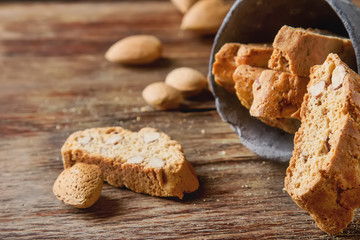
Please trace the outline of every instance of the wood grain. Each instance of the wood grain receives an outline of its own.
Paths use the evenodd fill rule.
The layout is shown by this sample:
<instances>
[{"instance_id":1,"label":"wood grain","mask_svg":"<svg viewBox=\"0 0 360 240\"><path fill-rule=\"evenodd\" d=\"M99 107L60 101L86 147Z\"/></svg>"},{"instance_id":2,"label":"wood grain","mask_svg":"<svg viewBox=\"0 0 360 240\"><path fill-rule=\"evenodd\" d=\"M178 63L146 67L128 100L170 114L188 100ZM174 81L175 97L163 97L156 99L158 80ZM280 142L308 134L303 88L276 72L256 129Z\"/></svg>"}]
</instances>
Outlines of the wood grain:
<instances>
[{"instance_id":1,"label":"wood grain","mask_svg":"<svg viewBox=\"0 0 360 240\"><path fill-rule=\"evenodd\" d=\"M176 67L191 66L206 74L213 36L202 37L179 30L181 16L169 1L49 2L26 2L0 3L0 170L0 239L154 239L185 239L189 238L208 239L338 239L322 233L308 214L297 207L283 189L283 181L287 164L261 160L242 145L233 130L222 121L215 109L213 99L210 94L205 94L200 98L190 100L180 111L157 111L147 106L141 97L141 92L147 84L163 80L168 72ZM117 125L135 131L146 126L158 128L180 142L188 159L194 166L200 179L201 187L197 192L187 195L184 200L169 198L157 198L135 193L126 189L118 189L105 184L100 200L92 208L81 210L72 208L58 201L52 193L52 185L62 169L60 149L69 134L77 129ZM153 64L143 67L126 67L106 62L103 56L108 47L117 40L129 34L156 34L164 43L164 58ZM360 239L359 214L356 214L354 223L339 237L353 239Z\"/></svg>"}]
</instances>

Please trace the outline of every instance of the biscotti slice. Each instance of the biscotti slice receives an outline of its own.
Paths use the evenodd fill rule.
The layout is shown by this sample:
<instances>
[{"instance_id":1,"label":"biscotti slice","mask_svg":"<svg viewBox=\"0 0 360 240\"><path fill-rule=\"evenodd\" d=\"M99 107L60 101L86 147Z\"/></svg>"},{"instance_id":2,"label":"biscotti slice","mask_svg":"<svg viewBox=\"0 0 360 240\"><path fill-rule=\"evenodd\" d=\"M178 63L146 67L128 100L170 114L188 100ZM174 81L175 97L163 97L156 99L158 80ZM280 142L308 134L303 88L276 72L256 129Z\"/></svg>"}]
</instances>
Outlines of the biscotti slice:
<instances>
[{"instance_id":1,"label":"biscotti slice","mask_svg":"<svg viewBox=\"0 0 360 240\"><path fill-rule=\"evenodd\" d=\"M237 65L243 65L241 64L249 65L253 67L266 68L268 67L268 62L271 56L273 51L273 47L269 44L241 44L237 53L237 55L236 59Z\"/></svg>"},{"instance_id":2,"label":"biscotti slice","mask_svg":"<svg viewBox=\"0 0 360 240\"><path fill-rule=\"evenodd\" d=\"M331 53L322 66L314 66L311 70L310 81L308 87L308 93L305 94L301 109L301 118L302 122L299 131L295 134L293 155L286 173L285 186L287 191L295 202L302 208L309 212L316 222L320 229L330 234L340 233L352 221L354 209L360 206L360 92L360 77L341 61L337 55Z\"/></svg>"},{"instance_id":3,"label":"biscotti slice","mask_svg":"<svg viewBox=\"0 0 360 240\"><path fill-rule=\"evenodd\" d=\"M235 88L236 94L242 105L248 109L250 109L251 106L253 102L253 96L252 87L254 82L261 74L266 69L262 68L254 67L247 65L239 65L236 69L233 75L233 79L235 84Z\"/></svg>"},{"instance_id":4,"label":"biscotti slice","mask_svg":"<svg viewBox=\"0 0 360 240\"><path fill-rule=\"evenodd\" d=\"M267 63L271 55L272 47L266 44L249 44L229 43L225 43L215 56L215 60L212 71L215 77L215 81L219 85L226 89L229 93L235 93L234 85L233 74L237 66L241 64L244 64L256 67L267 67Z\"/></svg>"},{"instance_id":5,"label":"biscotti slice","mask_svg":"<svg viewBox=\"0 0 360 240\"><path fill-rule=\"evenodd\" d=\"M299 113L303 97L306 91L306 87L310 79L306 77L301 77L290 73L273 70L264 70L261 74L257 81L254 82L252 90L254 97L253 103L250 109L250 114L256 117L279 118L300 118Z\"/></svg>"},{"instance_id":6,"label":"biscotti slice","mask_svg":"<svg viewBox=\"0 0 360 240\"><path fill-rule=\"evenodd\" d=\"M261 68L252 67L248 65L239 65L234 72L233 77L235 84L235 88L237 96L243 106L249 109L253 103L253 94L252 87L255 81L259 78L261 74L265 69ZM263 122L270 126L274 127L279 128L289 133L295 133L300 125L298 120L290 118L278 118L260 117L259 119Z\"/></svg>"},{"instance_id":7,"label":"biscotti slice","mask_svg":"<svg viewBox=\"0 0 360 240\"><path fill-rule=\"evenodd\" d=\"M339 55L342 60L355 70L356 66L356 60L354 50L350 39L327 35L320 34L319 31L307 30L300 28L295 28L285 25L280 29L275 38L273 44L274 51L269 62L269 68L282 71L290 72L299 76L308 77L310 72L311 67L318 64L322 64L325 60L329 53L335 53Z\"/></svg>"},{"instance_id":8,"label":"biscotti slice","mask_svg":"<svg viewBox=\"0 0 360 240\"><path fill-rule=\"evenodd\" d=\"M237 66L236 58L238 50L241 44L237 43L225 43L221 48L215 55L215 61L213 64L212 74L213 72L215 82L226 90L231 93L235 93L234 82L232 77L235 70Z\"/></svg>"},{"instance_id":9,"label":"biscotti slice","mask_svg":"<svg viewBox=\"0 0 360 240\"><path fill-rule=\"evenodd\" d=\"M69 136L61 150L63 160L64 168L68 168L78 162L98 165L102 170L105 181L116 187L126 187L136 192L149 194L153 196L170 197L176 196L182 199L184 194L192 192L198 189L199 183L195 172L190 163L186 160L181 147L177 141L171 139L164 133L152 128L143 128L138 132L134 132L118 127L108 127L104 128L94 128L76 132Z\"/></svg>"}]
</instances>

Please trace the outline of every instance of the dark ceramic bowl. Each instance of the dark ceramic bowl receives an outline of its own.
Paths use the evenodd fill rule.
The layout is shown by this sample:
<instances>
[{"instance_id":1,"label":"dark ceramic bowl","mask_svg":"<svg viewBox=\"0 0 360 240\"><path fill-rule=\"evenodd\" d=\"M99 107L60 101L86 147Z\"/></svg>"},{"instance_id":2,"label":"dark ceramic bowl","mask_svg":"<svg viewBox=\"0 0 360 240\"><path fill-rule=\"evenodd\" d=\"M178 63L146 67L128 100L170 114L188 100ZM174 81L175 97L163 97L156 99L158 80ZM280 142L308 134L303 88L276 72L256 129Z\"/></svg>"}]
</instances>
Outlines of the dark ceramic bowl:
<instances>
[{"instance_id":1,"label":"dark ceramic bowl","mask_svg":"<svg viewBox=\"0 0 360 240\"><path fill-rule=\"evenodd\" d=\"M278 30L284 25L295 27L324 29L351 38L356 54L358 66L358 72L360 72L360 10L349 0L237 0L231 8L215 38L210 60L210 82L215 98L217 110L224 121L228 122L234 130L239 136L242 144L258 155L265 158L281 161L288 161L291 156L293 148L293 139L294 135L288 134L280 130L268 126L249 115L249 111L241 105L235 94L228 93L214 82L214 77L211 73L215 53L220 49L222 45L228 42L253 43L261 43L272 42Z\"/></svg>"}]
</instances>

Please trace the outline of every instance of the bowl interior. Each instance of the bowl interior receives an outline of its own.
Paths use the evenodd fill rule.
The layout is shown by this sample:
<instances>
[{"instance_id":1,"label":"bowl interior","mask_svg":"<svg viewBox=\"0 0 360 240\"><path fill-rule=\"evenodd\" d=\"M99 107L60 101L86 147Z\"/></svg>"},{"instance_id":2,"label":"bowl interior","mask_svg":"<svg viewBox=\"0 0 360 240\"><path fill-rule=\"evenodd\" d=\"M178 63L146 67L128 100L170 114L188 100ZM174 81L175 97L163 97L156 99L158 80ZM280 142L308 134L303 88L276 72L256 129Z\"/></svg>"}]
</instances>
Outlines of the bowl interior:
<instances>
[{"instance_id":1,"label":"bowl interior","mask_svg":"<svg viewBox=\"0 0 360 240\"><path fill-rule=\"evenodd\" d=\"M230 94L214 82L214 77L211 73L214 60L214 56L223 44L230 42L249 43L271 43L280 28L284 25L295 27L324 29L340 35L348 37L351 36L354 44L352 26L347 24L346 16L341 16L343 7L350 7L355 5L338 6L330 0L298 0L294 1L284 0L238 0L234 4L223 23L215 38L211 56L209 70L210 82L215 98L216 105L219 113L224 121L228 122L234 130L239 136L242 143L252 151L258 155L265 158L282 161L288 161L291 156L293 148L293 135L284 132L278 129L270 127L249 115L249 111L241 105L235 94ZM354 46L358 57L358 63L360 56L358 46ZM345 1L336 1L346 4Z\"/></svg>"}]
</instances>

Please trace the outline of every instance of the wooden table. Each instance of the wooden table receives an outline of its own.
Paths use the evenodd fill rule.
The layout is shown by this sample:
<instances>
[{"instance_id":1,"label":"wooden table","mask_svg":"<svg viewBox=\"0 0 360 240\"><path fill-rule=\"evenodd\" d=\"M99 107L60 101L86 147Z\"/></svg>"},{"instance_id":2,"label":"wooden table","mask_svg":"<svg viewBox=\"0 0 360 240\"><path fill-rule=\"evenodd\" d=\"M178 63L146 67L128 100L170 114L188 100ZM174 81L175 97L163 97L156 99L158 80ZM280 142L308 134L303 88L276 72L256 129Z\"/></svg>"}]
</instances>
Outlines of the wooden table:
<instances>
[{"instance_id":1,"label":"wooden table","mask_svg":"<svg viewBox=\"0 0 360 240\"><path fill-rule=\"evenodd\" d=\"M336 239L319 230L310 216L294 204L282 187L287 164L260 159L240 144L237 136L229 126L221 120L215 109L213 99L209 94L189 102L187 107L179 111L157 111L147 106L141 96L143 88L150 83L162 80L172 68L187 66L195 68L206 74L213 36L202 37L179 30L181 15L168 0L133 1L85 2L7 2L0 4L0 199L0 239L50 239L54 238L91 239L189 239ZM117 125L136 131L145 126L158 128L180 142L188 159L196 169L201 185L197 192L187 195L183 200L152 197L105 184L100 200L90 209L79 210L66 205L56 199L52 192L52 185L63 168L59 150L70 133L81 129ZM164 58L153 64L142 67L125 67L104 61L104 54L110 45L121 38L133 34L154 34L164 42ZM360 227L356 222L360 217L356 213L355 220L341 237L360 239Z\"/></svg>"}]
</instances>

